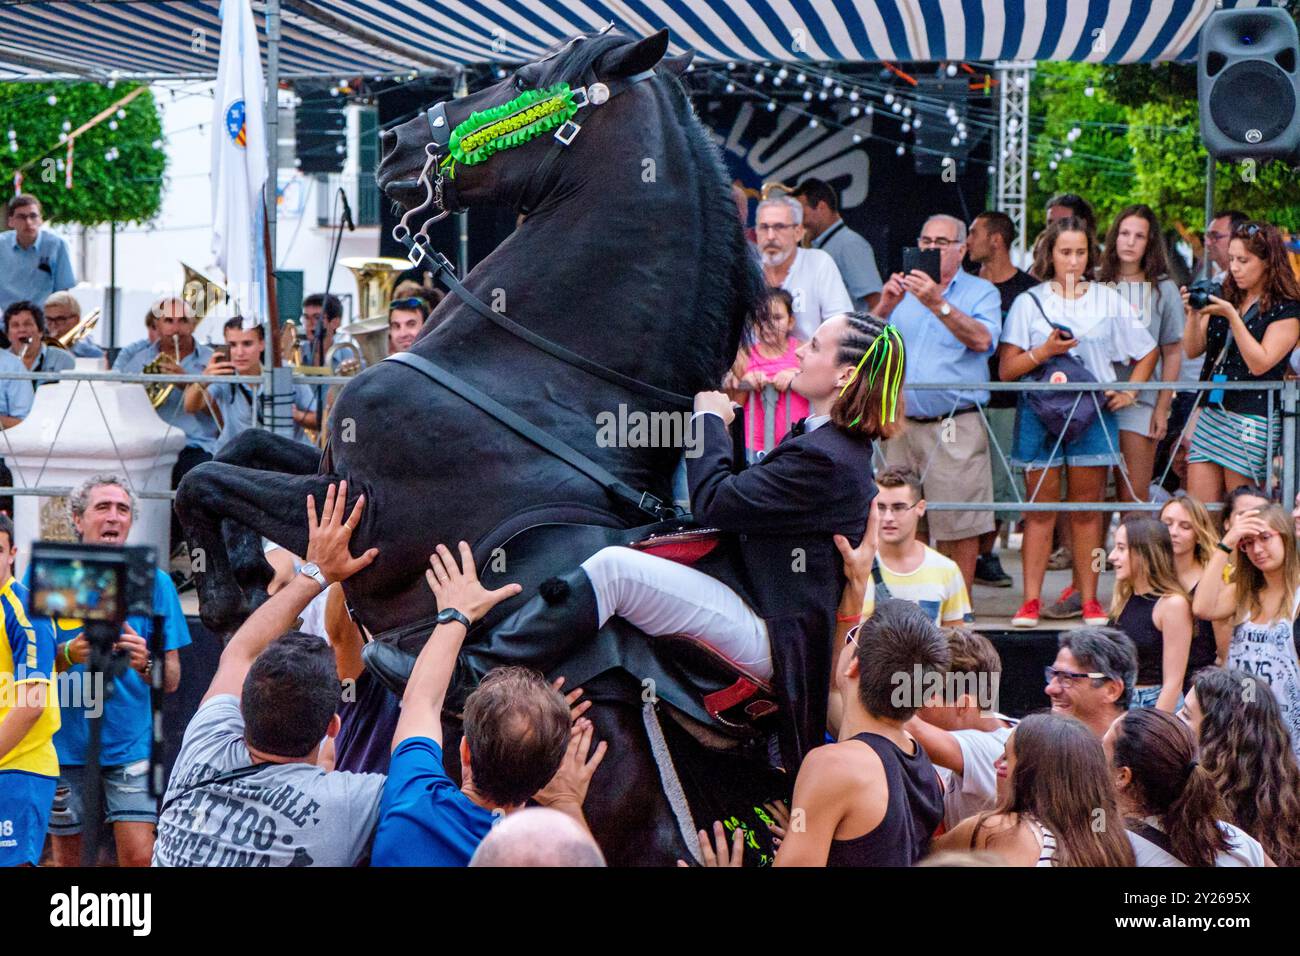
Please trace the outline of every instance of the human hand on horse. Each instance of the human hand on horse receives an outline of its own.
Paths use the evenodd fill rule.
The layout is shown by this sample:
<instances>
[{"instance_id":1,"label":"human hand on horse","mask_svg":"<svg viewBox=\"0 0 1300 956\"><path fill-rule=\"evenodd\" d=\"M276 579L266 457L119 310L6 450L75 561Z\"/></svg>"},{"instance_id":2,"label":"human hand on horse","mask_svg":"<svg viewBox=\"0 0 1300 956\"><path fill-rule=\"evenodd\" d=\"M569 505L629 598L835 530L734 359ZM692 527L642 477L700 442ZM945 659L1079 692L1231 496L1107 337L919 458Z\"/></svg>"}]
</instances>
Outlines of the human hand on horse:
<instances>
[{"instance_id":1,"label":"human hand on horse","mask_svg":"<svg viewBox=\"0 0 1300 956\"><path fill-rule=\"evenodd\" d=\"M570 711L571 724L576 722L592 705L591 700L579 701L584 689L580 687L564 695ZM552 686L563 694L562 688L566 680L562 675L553 681Z\"/></svg>"},{"instance_id":2,"label":"human hand on horse","mask_svg":"<svg viewBox=\"0 0 1300 956\"><path fill-rule=\"evenodd\" d=\"M768 828L772 835L772 841L774 849L779 849L789 827L791 815L788 804L783 800L776 800L763 804L763 808L772 819L767 824Z\"/></svg>"},{"instance_id":3,"label":"human hand on horse","mask_svg":"<svg viewBox=\"0 0 1300 956\"><path fill-rule=\"evenodd\" d=\"M515 582L491 591L484 588L479 580L471 550L467 542L461 541L459 545L461 560L459 564L446 546L439 543L429 559L430 569L425 572L426 579L436 598L440 610L455 609L467 617L472 623L480 619L497 604L521 592L522 586Z\"/></svg>"},{"instance_id":4,"label":"human hand on horse","mask_svg":"<svg viewBox=\"0 0 1300 956\"><path fill-rule=\"evenodd\" d=\"M704 867L737 868L743 866L743 853L746 830L738 826L734 829L730 846L728 846L724 825L719 821L715 821L713 827L713 839L716 843L716 851L707 831L703 830L698 831L698 838ZM676 862L679 867L688 867L692 865L680 859Z\"/></svg>"},{"instance_id":5,"label":"human hand on horse","mask_svg":"<svg viewBox=\"0 0 1300 956\"><path fill-rule=\"evenodd\" d=\"M568 813L583 821L581 809L585 801L591 779L606 754L608 744L602 740L592 753L591 748L594 725L585 717L574 722L568 747L559 767L554 775L544 788L536 793L534 798L539 804Z\"/></svg>"},{"instance_id":6,"label":"human hand on horse","mask_svg":"<svg viewBox=\"0 0 1300 956\"><path fill-rule=\"evenodd\" d=\"M350 555L349 542L352 534L358 524L365 505L365 494L359 496L353 509L347 520L343 521L343 514L346 509L347 483L345 479L336 487L332 482L328 488L318 521L313 495L307 496L307 517L309 539L306 556L307 563L315 563L329 584L345 580L372 563L379 553L378 548L371 548L355 559Z\"/></svg>"},{"instance_id":7,"label":"human hand on horse","mask_svg":"<svg viewBox=\"0 0 1300 956\"><path fill-rule=\"evenodd\" d=\"M696 414L711 412L718 415L722 418L725 425L730 426L735 416L735 407L729 396L720 391L703 391L696 394L694 398L694 410Z\"/></svg>"}]
</instances>

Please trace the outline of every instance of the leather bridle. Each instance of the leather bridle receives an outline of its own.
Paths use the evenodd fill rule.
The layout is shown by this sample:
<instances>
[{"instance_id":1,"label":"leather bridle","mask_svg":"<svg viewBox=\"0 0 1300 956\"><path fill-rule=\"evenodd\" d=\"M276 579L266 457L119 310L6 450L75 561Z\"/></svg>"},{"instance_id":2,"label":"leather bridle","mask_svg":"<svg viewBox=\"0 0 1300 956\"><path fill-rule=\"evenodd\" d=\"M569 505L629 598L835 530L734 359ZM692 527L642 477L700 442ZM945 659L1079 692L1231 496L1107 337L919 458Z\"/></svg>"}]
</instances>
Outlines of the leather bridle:
<instances>
[{"instance_id":1,"label":"leather bridle","mask_svg":"<svg viewBox=\"0 0 1300 956\"><path fill-rule=\"evenodd\" d=\"M393 231L393 236L406 247L409 260L417 267L431 268L435 277L477 314L513 336L575 368L624 389L682 410L693 409L693 398L642 381L590 360L540 335L490 307L462 284L448 258L433 247L428 232L431 226L457 210L453 179L443 171L443 162L450 154L451 125L444 100L425 111L432 140L425 146L426 160L417 181L426 189L423 201L408 211ZM410 352L391 355L384 359L407 366L448 389L540 447L593 479L614 497L660 519L682 517L683 511L647 492L637 492L588 457L501 405L446 369ZM577 120L584 110L592 110L655 75L653 69L629 77L600 81L589 68L582 86L572 90L579 113L554 130L551 145L530 178L520 202L520 212L527 214L545 194L546 178L583 128ZM431 214L414 234L410 225L427 212Z\"/></svg>"}]
</instances>

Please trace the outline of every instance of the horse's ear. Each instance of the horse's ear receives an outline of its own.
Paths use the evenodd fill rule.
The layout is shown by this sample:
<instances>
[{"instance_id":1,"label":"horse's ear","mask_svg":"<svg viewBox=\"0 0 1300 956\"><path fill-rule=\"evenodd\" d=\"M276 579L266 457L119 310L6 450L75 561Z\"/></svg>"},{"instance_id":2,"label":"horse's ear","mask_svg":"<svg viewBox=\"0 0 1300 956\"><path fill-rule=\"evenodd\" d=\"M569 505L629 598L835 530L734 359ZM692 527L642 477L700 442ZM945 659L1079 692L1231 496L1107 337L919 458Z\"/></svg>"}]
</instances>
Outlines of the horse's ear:
<instances>
[{"instance_id":1,"label":"horse's ear","mask_svg":"<svg viewBox=\"0 0 1300 956\"><path fill-rule=\"evenodd\" d=\"M661 66L676 76L682 76L692 61L697 52L693 49L689 48L684 52L676 57L667 57L662 61Z\"/></svg>"},{"instance_id":2,"label":"horse's ear","mask_svg":"<svg viewBox=\"0 0 1300 956\"><path fill-rule=\"evenodd\" d=\"M628 77L653 69L665 56L669 43L669 32L665 29L633 43L622 46L610 52L602 61L603 73L610 77Z\"/></svg>"}]
</instances>

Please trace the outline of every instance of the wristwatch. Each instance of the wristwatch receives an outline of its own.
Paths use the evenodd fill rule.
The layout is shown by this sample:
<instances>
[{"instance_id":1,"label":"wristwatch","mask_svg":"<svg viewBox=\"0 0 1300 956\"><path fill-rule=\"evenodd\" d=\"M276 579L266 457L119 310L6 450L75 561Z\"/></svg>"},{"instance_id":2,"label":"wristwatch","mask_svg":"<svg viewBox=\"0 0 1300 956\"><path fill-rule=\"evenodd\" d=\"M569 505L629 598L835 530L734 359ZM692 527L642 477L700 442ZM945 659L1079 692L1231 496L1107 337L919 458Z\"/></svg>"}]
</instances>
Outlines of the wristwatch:
<instances>
[{"instance_id":1,"label":"wristwatch","mask_svg":"<svg viewBox=\"0 0 1300 956\"><path fill-rule=\"evenodd\" d=\"M942 300L939 310L939 314L944 317L948 317L952 312L952 306L947 302Z\"/></svg>"},{"instance_id":2,"label":"wristwatch","mask_svg":"<svg viewBox=\"0 0 1300 956\"><path fill-rule=\"evenodd\" d=\"M328 587L328 582L318 565L314 562L310 562L301 566L299 570L300 574L308 576L317 582L323 590Z\"/></svg>"},{"instance_id":3,"label":"wristwatch","mask_svg":"<svg viewBox=\"0 0 1300 956\"><path fill-rule=\"evenodd\" d=\"M471 625L471 621L463 613L456 609L452 608L447 608L440 611L436 617L436 624L441 625L453 622L459 622L468 630Z\"/></svg>"}]
</instances>

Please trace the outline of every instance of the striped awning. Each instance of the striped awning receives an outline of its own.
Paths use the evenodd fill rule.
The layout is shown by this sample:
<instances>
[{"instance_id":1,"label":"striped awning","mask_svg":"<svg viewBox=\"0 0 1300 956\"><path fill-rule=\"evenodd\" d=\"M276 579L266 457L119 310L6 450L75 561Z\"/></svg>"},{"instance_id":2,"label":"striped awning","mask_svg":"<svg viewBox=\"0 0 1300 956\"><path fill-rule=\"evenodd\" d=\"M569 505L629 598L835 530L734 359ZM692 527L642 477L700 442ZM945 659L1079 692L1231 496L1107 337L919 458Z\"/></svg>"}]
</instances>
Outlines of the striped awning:
<instances>
[{"instance_id":1,"label":"striped awning","mask_svg":"<svg viewBox=\"0 0 1300 956\"><path fill-rule=\"evenodd\" d=\"M949 61L1039 60L1125 62L1192 59L1196 56L1198 30L1217 0L282 0L281 72L284 77L377 74L446 69L462 65L523 62L577 32L599 29L611 21L623 31L645 34L667 27L676 52L691 46L704 61ZM216 73L220 0L98 0L94 2L19 2L0 6L0 76L117 74L123 77L203 76ZM1221 0L1224 7L1268 6L1268 0ZM259 30L265 33L263 0L254 1Z\"/></svg>"}]
</instances>

